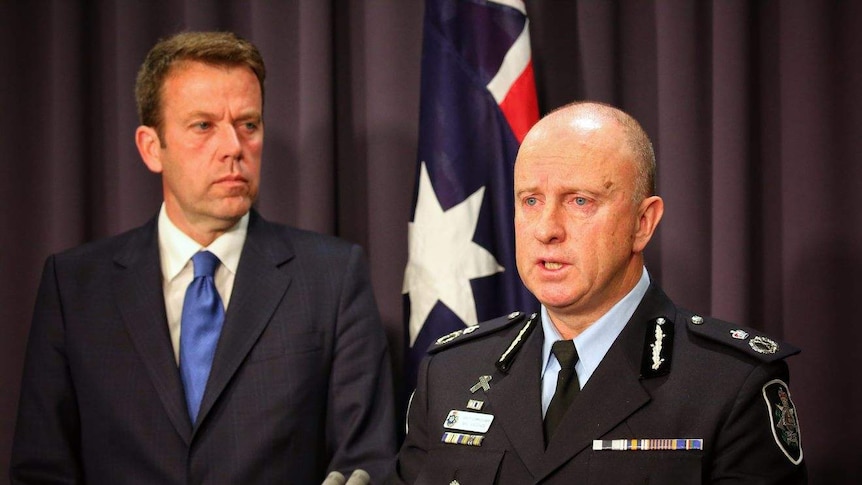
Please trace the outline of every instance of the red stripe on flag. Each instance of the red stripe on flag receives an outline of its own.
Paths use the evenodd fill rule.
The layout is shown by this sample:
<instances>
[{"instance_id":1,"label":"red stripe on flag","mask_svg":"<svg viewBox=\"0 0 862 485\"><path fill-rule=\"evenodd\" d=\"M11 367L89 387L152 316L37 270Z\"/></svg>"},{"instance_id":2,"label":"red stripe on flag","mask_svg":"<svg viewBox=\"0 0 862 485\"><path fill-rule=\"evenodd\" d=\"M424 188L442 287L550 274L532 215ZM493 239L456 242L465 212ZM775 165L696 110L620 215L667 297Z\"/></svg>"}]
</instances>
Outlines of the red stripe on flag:
<instances>
[{"instance_id":1,"label":"red stripe on flag","mask_svg":"<svg viewBox=\"0 0 862 485\"><path fill-rule=\"evenodd\" d=\"M525 69L511 87L500 106L518 142L521 143L527 132L539 120L539 113L532 62L530 61Z\"/></svg>"}]
</instances>

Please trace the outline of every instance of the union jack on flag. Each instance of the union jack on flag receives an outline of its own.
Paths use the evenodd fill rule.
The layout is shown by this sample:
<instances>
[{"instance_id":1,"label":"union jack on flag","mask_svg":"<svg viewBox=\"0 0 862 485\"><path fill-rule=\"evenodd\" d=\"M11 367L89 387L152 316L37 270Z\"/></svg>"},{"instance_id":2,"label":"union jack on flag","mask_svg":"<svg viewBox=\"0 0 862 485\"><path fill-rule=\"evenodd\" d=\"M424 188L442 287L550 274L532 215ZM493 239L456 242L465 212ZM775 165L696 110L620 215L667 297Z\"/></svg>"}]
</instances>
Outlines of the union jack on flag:
<instances>
[{"instance_id":1,"label":"union jack on flag","mask_svg":"<svg viewBox=\"0 0 862 485\"><path fill-rule=\"evenodd\" d=\"M407 344L405 377L408 391L415 387L416 370L429 345L441 335L517 310L533 311L539 306L522 284L515 267L513 217L513 167L519 144L539 116L530 50L529 25L523 0L427 0L424 21L418 157L412 221L408 226L408 259L403 286Z\"/></svg>"}]
</instances>

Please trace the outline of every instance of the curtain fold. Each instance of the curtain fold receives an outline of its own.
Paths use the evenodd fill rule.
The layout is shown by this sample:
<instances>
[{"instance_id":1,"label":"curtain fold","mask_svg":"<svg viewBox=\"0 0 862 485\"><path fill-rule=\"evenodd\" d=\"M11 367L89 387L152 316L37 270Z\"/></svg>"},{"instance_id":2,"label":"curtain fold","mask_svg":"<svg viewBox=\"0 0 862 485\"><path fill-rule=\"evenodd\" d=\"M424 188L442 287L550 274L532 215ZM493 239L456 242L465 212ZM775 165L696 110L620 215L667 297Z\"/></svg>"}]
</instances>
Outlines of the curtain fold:
<instances>
[{"instance_id":1,"label":"curtain fold","mask_svg":"<svg viewBox=\"0 0 862 485\"><path fill-rule=\"evenodd\" d=\"M542 113L576 99L590 99L616 104L636 116L654 140L659 158L659 191L667 205L664 221L647 252L647 267L678 303L704 313L765 330L804 348L801 356L791 358L793 399L799 409L805 453L813 479L820 483L849 483L862 466L858 451L842 444L862 430L850 417L862 396L853 371L862 365L855 343L862 337L854 305L862 291L862 158L857 147L862 117L862 2L750 1L530 0L528 4L538 94ZM259 209L271 219L347 238L365 246L396 369L400 370L404 326L401 297L417 140L423 2L281 0L38 1L0 1L0 228L0 464L0 476L6 476L23 353L41 266L48 254L131 228L154 216L162 199L160 181L141 163L132 138L137 124L133 92L136 69L156 39L186 29L233 30L259 45L268 66L265 115L266 136Z\"/></svg>"}]
</instances>

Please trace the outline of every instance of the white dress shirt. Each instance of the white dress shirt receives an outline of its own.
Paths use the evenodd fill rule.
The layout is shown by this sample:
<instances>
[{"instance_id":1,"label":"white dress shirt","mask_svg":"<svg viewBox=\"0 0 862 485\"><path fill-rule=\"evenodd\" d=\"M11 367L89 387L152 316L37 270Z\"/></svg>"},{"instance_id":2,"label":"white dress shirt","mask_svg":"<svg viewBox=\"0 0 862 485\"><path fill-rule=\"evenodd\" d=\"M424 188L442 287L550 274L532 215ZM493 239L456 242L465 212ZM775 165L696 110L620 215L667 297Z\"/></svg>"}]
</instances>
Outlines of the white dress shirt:
<instances>
[{"instance_id":1,"label":"white dress shirt","mask_svg":"<svg viewBox=\"0 0 862 485\"><path fill-rule=\"evenodd\" d=\"M236 273L247 232L249 214L244 215L233 227L220 236L207 247L203 247L179 229L168 217L163 202L158 219L158 238L165 305L172 345L177 363L179 362L179 347L181 328L181 318L183 303L186 291L194 276L193 264L190 259L196 253L205 249L216 255L221 262L215 273L215 283L226 312L229 304Z\"/></svg>"}]
</instances>

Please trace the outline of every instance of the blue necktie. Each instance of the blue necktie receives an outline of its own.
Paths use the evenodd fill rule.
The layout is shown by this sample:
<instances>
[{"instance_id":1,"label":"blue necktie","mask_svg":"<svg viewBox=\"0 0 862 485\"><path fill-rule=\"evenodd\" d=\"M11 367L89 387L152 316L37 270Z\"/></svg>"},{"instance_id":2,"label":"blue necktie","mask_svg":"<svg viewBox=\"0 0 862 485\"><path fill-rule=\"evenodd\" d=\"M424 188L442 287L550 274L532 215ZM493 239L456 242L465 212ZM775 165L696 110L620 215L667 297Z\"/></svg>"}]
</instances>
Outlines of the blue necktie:
<instances>
[{"instance_id":1,"label":"blue necktie","mask_svg":"<svg viewBox=\"0 0 862 485\"><path fill-rule=\"evenodd\" d=\"M194 278L187 289L183 305L181 320L180 355L179 359L181 376L184 387L189 414L193 426L196 421L200 405L206 386L224 318L224 309L214 282L214 273L221 261L212 253L205 250L193 255Z\"/></svg>"}]
</instances>

